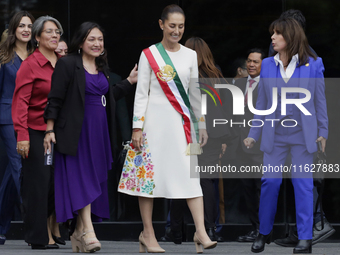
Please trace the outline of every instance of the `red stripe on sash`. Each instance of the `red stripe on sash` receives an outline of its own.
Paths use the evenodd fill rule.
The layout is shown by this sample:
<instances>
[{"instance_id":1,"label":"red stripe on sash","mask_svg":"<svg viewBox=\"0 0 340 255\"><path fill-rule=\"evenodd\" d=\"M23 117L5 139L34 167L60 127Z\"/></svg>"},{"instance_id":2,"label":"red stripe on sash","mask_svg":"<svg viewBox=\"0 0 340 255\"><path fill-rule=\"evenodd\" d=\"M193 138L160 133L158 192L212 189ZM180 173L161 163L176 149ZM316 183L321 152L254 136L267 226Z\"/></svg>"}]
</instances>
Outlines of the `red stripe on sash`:
<instances>
[{"instance_id":1,"label":"red stripe on sash","mask_svg":"<svg viewBox=\"0 0 340 255\"><path fill-rule=\"evenodd\" d=\"M185 115L181 107L176 98L173 94L167 83L168 82L163 81L159 78L157 74L160 68L159 67L151 52L149 48L147 48L143 50L143 51L147 58L151 67L153 70L157 79L159 82L162 89L169 101L176 111L180 113L183 118L184 122L183 126L185 133L186 138L188 145L191 141L191 139L190 132L191 134L190 124L190 120L187 115Z\"/></svg>"}]
</instances>

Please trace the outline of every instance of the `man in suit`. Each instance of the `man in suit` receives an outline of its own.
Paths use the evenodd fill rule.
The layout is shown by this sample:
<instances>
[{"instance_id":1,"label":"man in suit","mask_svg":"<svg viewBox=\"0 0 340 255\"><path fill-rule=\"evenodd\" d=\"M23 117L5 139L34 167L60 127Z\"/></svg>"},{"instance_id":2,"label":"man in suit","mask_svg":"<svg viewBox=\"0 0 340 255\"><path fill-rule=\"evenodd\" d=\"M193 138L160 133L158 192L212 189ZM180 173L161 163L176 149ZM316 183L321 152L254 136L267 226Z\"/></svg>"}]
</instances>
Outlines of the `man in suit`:
<instances>
[{"instance_id":1,"label":"man in suit","mask_svg":"<svg viewBox=\"0 0 340 255\"><path fill-rule=\"evenodd\" d=\"M236 116L233 117L234 121L240 123L245 123L240 125L236 129L239 136L238 145L236 152L236 161L238 166L246 166L261 165L263 161L263 152L260 151L260 142L256 143L253 148L247 149L244 144L243 141L248 135L250 128L247 123L251 119L253 119L253 113L251 113L247 105L248 88L253 88L253 102L256 102L258 93L258 86L260 75L262 59L265 57L264 53L261 49L255 48L248 51L248 56L246 62L247 73L250 75L246 78L236 80L235 85L243 91L245 96L245 114ZM242 242L253 242L259 233L259 222L258 215L260 192L261 185L260 174L255 178L241 178L241 182L243 187L246 204L249 218L252 224L252 230L246 234L237 238L237 241Z\"/></svg>"}]
</instances>

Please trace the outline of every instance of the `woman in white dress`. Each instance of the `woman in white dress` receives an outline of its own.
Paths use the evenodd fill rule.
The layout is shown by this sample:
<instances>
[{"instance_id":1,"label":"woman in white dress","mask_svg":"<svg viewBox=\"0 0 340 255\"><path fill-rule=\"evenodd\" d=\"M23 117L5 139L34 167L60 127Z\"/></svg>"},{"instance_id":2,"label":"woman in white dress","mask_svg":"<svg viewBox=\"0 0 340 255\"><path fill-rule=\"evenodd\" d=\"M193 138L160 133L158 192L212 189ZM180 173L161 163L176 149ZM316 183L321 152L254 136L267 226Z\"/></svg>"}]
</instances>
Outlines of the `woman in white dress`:
<instances>
[{"instance_id":1,"label":"woman in white dress","mask_svg":"<svg viewBox=\"0 0 340 255\"><path fill-rule=\"evenodd\" d=\"M199 179L199 173L195 172L194 167L197 163L197 155L192 151L205 145L208 139L204 119L201 115L200 91L198 87L198 72L196 52L179 44L183 34L185 18L183 10L178 5L169 5L163 10L159 24L163 32L163 38L161 42L146 49L142 52L139 63L139 73L134 108L132 144L134 149L129 151L123 170L118 190L127 194L139 196L140 211L143 223L143 232L139 235L140 252L148 251L149 252L160 253L164 252L157 242L152 223L153 198L160 197L175 199L186 199L194 220L196 231L194 238L197 252L202 252L202 246L206 249L215 247L217 243L210 240L205 230L202 192Z\"/></svg>"}]
</instances>

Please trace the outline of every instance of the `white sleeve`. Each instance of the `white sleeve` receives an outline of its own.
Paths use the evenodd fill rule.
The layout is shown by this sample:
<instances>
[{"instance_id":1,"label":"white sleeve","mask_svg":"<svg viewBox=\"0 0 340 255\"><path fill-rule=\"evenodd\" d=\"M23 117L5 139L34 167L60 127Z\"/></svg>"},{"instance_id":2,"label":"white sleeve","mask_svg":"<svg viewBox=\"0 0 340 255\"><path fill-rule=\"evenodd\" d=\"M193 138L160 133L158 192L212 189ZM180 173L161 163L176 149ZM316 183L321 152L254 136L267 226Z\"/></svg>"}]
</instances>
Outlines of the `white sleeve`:
<instances>
[{"instance_id":1,"label":"white sleeve","mask_svg":"<svg viewBox=\"0 0 340 255\"><path fill-rule=\"evenodd\" d=\"M192 109L198 121L198 125L199 129L206 129L206 126L205 119L201 113L201 94L198 81L199 81L199 76L197 60L197 56L196 52L193 51L193 61L191 67L190 73L189 94L189 98L191 106Z\"/></svg>"},{"instance_id":2,"label":"white sleeve","mask_svg":"<svg viewBox=\"0 0 340 255\"><path fill-rule=\"evenodd\" d=\"M152 70L146 57L144 53L142 51L140 58L138 66L138 78L135 96L134 104L133 127L134 128L143 128L145 118L145 114L147 107L148 104L150 84L151 80Z\"/></svg>"}]
</instances>

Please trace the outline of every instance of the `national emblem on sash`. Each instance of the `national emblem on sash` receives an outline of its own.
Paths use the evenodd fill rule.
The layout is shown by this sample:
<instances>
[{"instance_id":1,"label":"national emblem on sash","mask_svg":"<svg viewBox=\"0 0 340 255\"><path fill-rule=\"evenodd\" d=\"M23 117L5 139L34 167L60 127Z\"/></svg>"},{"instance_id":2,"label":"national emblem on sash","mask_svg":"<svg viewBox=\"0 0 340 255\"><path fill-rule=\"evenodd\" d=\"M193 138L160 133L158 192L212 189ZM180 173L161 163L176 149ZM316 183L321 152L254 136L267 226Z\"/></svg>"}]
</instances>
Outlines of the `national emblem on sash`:
<instances>
[{"instance_id":1,"label":"national emblem on sash","mask_svg":"<svg viewBox=\"0 0 340 255\"><path fill-rule=\"evenodd\" d=\"M157 73L158 78L163 81L168 82L172 80L173 80L176 75L176 72L174 72L173 67L169 65L164 65L166 66L161 67Z\"/></svg>"}]
</instances>

